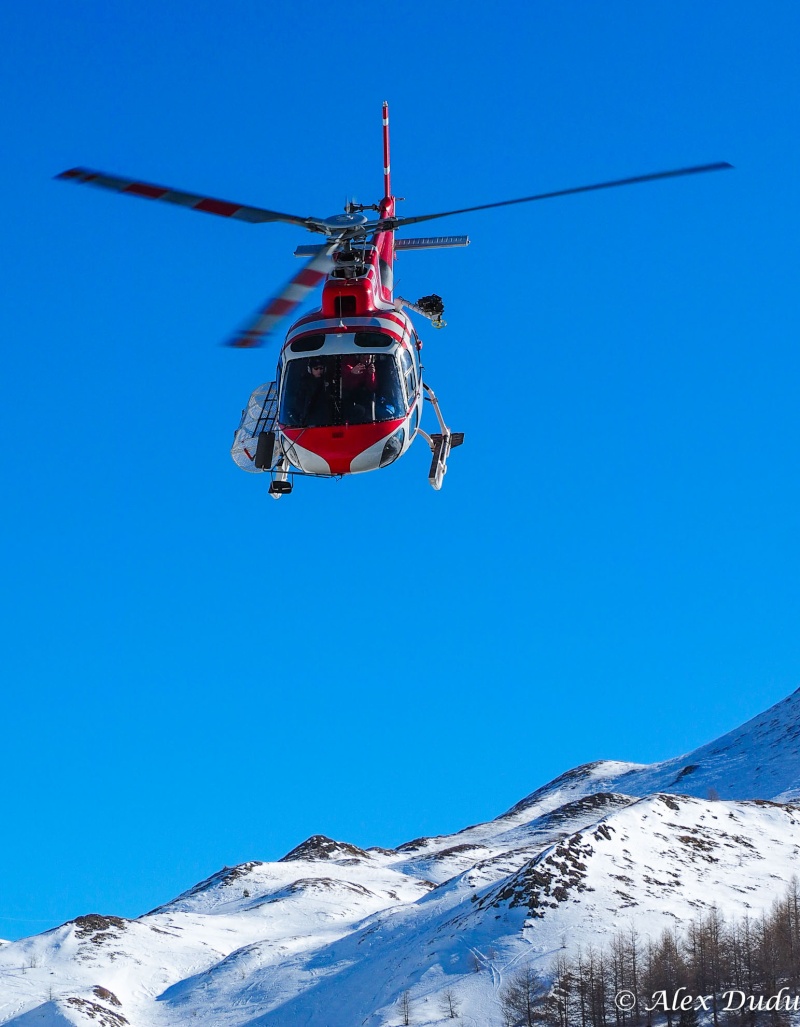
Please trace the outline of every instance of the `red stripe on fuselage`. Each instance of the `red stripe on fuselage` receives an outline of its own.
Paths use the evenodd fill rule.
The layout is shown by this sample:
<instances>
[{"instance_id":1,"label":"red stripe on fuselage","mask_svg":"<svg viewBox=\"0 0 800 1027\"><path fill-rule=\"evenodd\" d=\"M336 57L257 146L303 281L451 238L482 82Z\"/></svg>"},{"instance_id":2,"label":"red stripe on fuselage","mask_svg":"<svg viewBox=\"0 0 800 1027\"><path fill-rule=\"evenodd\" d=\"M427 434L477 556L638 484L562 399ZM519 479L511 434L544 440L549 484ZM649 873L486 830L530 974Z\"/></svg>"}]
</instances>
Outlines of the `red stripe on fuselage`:
<instances>
[{"instance_id":1,"label":"red stripe on fuselage","mask_svg":"<svg viewBox=\"0 0 800 1027\"><path fill-rule=\"evenodd\" d=\"M377 423L306 428L284 428L280 429L287 438L325 460L330 467L331 474L345 474L350 472L352 461L367 449L394 433L404 422L405 417Z\"/></svg>"}]
</instances>

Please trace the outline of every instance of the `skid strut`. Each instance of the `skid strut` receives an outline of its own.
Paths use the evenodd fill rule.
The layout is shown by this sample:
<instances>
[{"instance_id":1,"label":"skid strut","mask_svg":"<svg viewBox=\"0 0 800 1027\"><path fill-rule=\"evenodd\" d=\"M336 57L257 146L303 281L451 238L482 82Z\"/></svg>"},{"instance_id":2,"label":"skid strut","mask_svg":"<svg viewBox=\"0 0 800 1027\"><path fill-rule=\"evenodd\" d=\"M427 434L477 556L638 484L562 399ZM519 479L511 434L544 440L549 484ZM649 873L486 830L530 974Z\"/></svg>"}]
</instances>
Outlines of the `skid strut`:
<instances>
[{"instance_id":1,"label":"skid strut","mask_svg":"<svg viewBox=\"0 0 800 1027\"><path fill-rule=\"evenodd\" d=\"M275 467L272 473L273 476L268 491L271 497L275 499L280 499L282 495L291 493L292 489L292 485L289 479L289 462L286 456L282 455Z\"/></svg>"},{"instance_id":2,"label":"skid strut","mask_svg":"<svg viewBox=\"0 0 800 1027\"><path fill-rule=\"evenodd\" d=\"M462 444L464 440L464 432L451 432L445 423L436 397L433 391L427 384L423 383L426 396L433 406L440 428L442 432L429 435L420 429L420 433L426 438L433 454L429 474L429 481L432 487L437 490L441 489L444 476L447 470L447 460L452 449Z\"/></svg>"}]
</instances>

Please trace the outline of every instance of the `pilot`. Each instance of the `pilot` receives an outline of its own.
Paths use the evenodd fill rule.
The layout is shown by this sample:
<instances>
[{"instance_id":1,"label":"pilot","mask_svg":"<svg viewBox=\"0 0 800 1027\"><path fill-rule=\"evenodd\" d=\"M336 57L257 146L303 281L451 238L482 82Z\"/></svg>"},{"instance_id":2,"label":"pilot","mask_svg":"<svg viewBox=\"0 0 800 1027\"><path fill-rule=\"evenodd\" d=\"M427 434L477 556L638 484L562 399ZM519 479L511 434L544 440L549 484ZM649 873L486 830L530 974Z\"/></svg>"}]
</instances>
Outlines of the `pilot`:
<instances>
[{"instance_id":1,"label":"pilot","mask_svg":"<svg viewBox=\"0 0 800 1027\"><path fill-rule=\"evenodd\" d=\"M300 427L311 427L331 424L333 420L334 407L325 373L326 369L324 359L320 357L310 359L308 366L308 374L303 383L302 404L300 415Z\"/></svg>"}]
</instances>

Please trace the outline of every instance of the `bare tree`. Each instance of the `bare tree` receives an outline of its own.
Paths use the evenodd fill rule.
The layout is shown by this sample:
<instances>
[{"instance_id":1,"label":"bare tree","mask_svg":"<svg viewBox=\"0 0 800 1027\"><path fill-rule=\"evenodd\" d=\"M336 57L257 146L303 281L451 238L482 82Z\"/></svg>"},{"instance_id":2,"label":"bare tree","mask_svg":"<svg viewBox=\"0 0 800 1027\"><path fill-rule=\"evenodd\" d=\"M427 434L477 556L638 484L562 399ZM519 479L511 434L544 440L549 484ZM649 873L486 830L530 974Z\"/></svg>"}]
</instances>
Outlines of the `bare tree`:
<instances>
[{"instance_id":1,"label":"bare tree","mask_svg":"<svg viewBox=\"0 0 800 1027\"><path fill-rule=\"evenodd\" d=\"M595 1027L605 1027L608 1020L607 1014L609 999L614 997L609 988L610 972L605 952L596 949L593 945L589 945L583 961L583 979L580 986L583 1007L582 1014L582 1023L587 1023Z\"/></svg>"},{"instance_id":2,"label":"bare tree","mask_svg":"<svg viewBox=\"0 0 800 1027\"><path fill-rule=\"evenodd\" d=\"M681 986L688 976L685 964L681 955L681 940L677 930L665 930L662 934L656 947L656 955L655 976L657 989L666 991L667 995L672 995ZM674 1011L669 1004L666 1009L667 1027L673 1027L674 1021Z\"/></svg>"},{"instance_id":3,"label":"bare tree","mask_svg":"<svg viewBox=\"0 0 800 1027\"><path fill-rule=\"evenodd\" d=\"M527 965L512 975L499 991L499 996L505 1022L510 1025L529 1027L542 1022L546 1017L546 1002L549 990L539 973L531 966Z\"/></svg>"},{"instance_id":4,"label":"bare tree","mask_svg":"<svg viewBox=\"0 0 800 1027\"><path fill-rule=\"evenodd\" d=\"M795 875L790 882L784 897L775 901L770 917L770 930L774 938L775 954L779 975L786 986L796 991L800 982L800 883Z\"/></svg>"},{"instance_id":5,"label":"bare tree","mask_svg":"<svg viewBox=\"0 0 800 1027\"><path fill-rule=\"evenodd\" d=\"M453 990L448 988L443 994L441 998L441 1007L446 1016L450 1018L458 1018L460 1010L460 1004Z\"/></svg>"},{"instance_id":6,"label":"bare tree","mask_svg":"<svg viewBox=\"0 0 800 1027\"><path fill-rule=\"evenodd\" d=\"M587 968L582 951L579 947L573 967L573 969L576 984L575 988L578 1010L578 1018L580 1027L587 1027L589 1020L589 1011L587 977Z\"/></svg>"},{"instance_id":7,"label":"bare tree","mask_svg":"<svg viewBox=\"0 0 800 1027\"><path fill-rule=\"evenodd\" d=\"M400 1008L403 1027L407 1027L410 1023L410 992L407 990L402 993L400 1000Z\"/></svg>"},{"instance_id":8,"label":"bare tree","mask_svg":"<svg viewBox=\"0 0 800 1027\"><path fill-rule=\"evenodd\" d=\"M410 992L407 990L403 992L401 999L401 1004L402 1024L406 1027L410 1024Z\"/></svg>"},{"instance_id":9,"label":"bare tree","mask_svg":"<svg viewBox=\"0 0 800 1027\"><path fill-rule=\"evenodd\" d=\"M792 982L795 987L800 983L800 881L795 874L790 882L786 898L786 916L788 947L788 958L793 969L792 976Z\"/></svg>"},{"instance_id":10,"label":"bare tree","mask_svg":"<svg viewBox=\"0 0 800 1027\"><path fill-rule=\"evenodd\" d=\"M699 1014L695 1006L693 1005L686 1009L681 1009L679 1013L679 1017L678 1021L679 1027L698 1027L699 1023Z\"/></svg>"},{"instance_id":11,"label":"bare tree","mask_svg":"<svg viewBox=\"0 0 800 1027\"><path fill-rule=\"evenodd\" d=\"M551 991L547 1002L550 1020L559 1027L569 1027L578 1020L572 1018L570 1008L575 996L574 986L575 980L575 972L563 950L558 955L553 966L553 979Z\"/></svg>"},{"instance_id":12,"label":"bare tree","mask_svg":"<svg viewBox=\"0 0 800 1027\"><path fill-rule=\"evenodd\" d=\"M638 999L640 995L640 963L639 934L632 920L627 935L628 968L629 976L627 985ZM637 1001L637 1007L634 1016L636 1024L641 1020L640 1008Z\"/></svg>"},{"instance_id":13,"label":"bare tree","mask_svg":"<svg viewBox=\"0 0 800 1027\"><path fill-rule=\"evenodd\" d=\"M707 942L708 958L709 990L712 996L712 1016L714 1027L719 1027L720 1022L718 998L722 993L724 982L729 977L729 969L728 965L729 949L727 942L727 930L724 918L716 906L712 906L705 920L705 931Z\"/></svg>"}]
</instances>

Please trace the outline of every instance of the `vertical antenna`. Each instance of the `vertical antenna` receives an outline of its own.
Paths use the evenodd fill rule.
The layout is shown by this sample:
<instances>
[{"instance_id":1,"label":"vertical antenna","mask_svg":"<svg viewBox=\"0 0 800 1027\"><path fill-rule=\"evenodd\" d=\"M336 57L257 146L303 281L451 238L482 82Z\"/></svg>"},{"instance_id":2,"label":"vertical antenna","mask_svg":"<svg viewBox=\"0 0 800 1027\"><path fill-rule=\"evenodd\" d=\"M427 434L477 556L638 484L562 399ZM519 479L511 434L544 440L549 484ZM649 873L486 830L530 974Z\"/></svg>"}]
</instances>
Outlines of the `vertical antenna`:
<instances>
[{"instance_id":1,"label":"vertical antenna","mask_svg":"<svg viewBox=\"0 0 800 1027\"><path fill-rule=\"evenodd\" d=\"M383 101L383 142L384 164L384 197L387 198L391 197L390 173L389 127L389 112L388 101Z\"/></svg>"}]
</instances>

